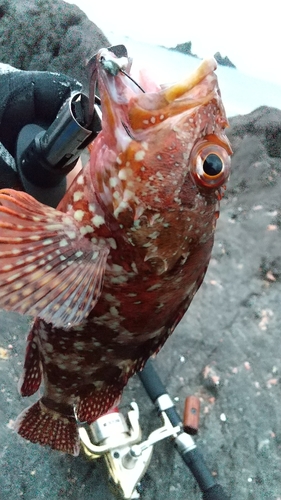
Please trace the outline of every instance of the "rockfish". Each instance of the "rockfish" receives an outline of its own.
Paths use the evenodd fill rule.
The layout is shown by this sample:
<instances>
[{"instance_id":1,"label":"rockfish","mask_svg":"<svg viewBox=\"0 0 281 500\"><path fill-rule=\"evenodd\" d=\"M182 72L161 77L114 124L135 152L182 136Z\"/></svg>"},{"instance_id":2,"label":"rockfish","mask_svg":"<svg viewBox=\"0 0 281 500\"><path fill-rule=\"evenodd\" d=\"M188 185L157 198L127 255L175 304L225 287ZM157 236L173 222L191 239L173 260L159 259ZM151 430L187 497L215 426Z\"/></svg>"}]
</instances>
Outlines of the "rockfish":
<instances>
[{"instance_id":1,"label":"rockfish","mask_svg":"<svg viewBox=\"0 0 281 500\"><path fill-rule=\"evenodd\" d=\"M77 177L56 209L44 205L25 193L7 189L0 191L0 308L33 316L35 320L28 336L24 370L18 387L22 396L35 394L43 381L44 390L40 400L22 412L16 421L15 428L21 436L33 442L76 455L80 452L77 421L91 423L118 403L124 387L131 376L143 367L147 359L161 348L186 311L202 282L210 259L220 199L229 175L231 149L223 129L228 125L215 73L216 63L213 59L204 61L194 73L179 83L160 87L141 72L138 81L143 89L130 79L130 60L125 57L119 58L105 48L96 57L96 72L102 108L102 130L93 143L89 162Z\"/></svg>"}]
</instances>

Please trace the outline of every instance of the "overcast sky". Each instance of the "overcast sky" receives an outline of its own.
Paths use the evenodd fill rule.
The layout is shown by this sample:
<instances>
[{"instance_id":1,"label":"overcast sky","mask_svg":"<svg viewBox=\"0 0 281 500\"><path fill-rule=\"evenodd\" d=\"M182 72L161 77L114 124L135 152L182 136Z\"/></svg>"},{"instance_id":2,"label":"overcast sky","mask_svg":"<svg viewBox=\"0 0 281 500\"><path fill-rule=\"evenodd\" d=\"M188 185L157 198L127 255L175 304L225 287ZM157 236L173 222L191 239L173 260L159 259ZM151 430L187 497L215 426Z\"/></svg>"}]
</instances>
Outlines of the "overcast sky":
<instances>
[{"instance_id":1,"label":"overcast sky","mask_svg":"<svg viewBox=\"0 0 281 500\"><path fill-rule=\"evenodd\" d=\"M250 74L263 79L276 82L281 84L281 38L280 3L276 0L257 1L251 0L184 0L121 0L66 0L79 6L105 33L110 40L110 32L131 37L136 40L168 46L174 46L179 43L192 41L192 51L201 57L210 56L219 50L223 56L227 55L240 71Z\"/></svg>"}]
</instances>

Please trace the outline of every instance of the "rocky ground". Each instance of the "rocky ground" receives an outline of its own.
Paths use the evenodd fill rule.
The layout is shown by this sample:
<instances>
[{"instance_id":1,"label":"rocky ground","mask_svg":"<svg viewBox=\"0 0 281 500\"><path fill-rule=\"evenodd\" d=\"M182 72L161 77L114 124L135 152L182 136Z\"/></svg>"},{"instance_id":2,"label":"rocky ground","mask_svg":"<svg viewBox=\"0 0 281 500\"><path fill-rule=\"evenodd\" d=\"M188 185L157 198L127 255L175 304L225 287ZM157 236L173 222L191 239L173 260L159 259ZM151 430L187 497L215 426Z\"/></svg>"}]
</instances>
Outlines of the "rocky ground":
<instances>
[{"instance_id":1,"label":"rocky ground","mask_svg":"<svg viewBox=\"0 0 281 500\"><path fill-rule=\"evenodd\" d=\"M200 432L196 440L204 454L206 462L233 500L281 500L281 419L280 412L281 386L280 382L281 268L280 254L281 240L281 110L260 108L249 115L234 117L231 121L229 135L234 150L231 179L222 206L211 263L203 284L186 315L171 338L157 357L157 368L171 396L175 399L178 410L182 413L185 397L189 394L196 394L201 400ZM52 498L52 500L111 500L115 498L108 487L107 472L102 460L87 462L83 455L73 458L27 442L12 431L11 424L21 410L31 403L37 397L25 401L17 393L17 383L23 365L28 319L1 311L0 323L0 498L32 500ZM199 500L201 495L194 479L168 440L155 446L152 462L142 482L142 500ZM124 394L123 404L136 400L140 406L141 422L145 435L159 424L156 413L137 378L131 380Z\"/></svg>"}]
</instances>

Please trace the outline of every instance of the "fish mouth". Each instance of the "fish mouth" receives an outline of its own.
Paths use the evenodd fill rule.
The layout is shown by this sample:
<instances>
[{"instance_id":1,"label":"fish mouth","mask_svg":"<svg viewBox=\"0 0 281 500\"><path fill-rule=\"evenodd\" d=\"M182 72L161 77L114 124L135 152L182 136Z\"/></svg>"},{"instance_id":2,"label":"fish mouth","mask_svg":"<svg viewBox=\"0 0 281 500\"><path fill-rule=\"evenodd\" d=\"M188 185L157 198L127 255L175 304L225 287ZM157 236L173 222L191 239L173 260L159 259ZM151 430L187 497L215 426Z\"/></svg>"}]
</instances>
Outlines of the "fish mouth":
<instances>
[{"instance_id":1,"label":"fish mouth","mask_svg":"<svg viewBox=\"0 0 281 500\"><path fill-rule=\"evenodd\" d=\"M220 92L218 87L217 78L214 72L217 68L217 64L214 58L203 60L199 67L187 77L175 83L161 86L151 80L140 71L139 78L140 84L131 75L132 60L126 56L118 57L108 49L101 49L96 56L98 86L102 103L103 119L102 127L119 138L122 131L131 139L137 139L142 136L144 131L161 123L163 125L167 119L188 112L192 113L196 107L206 105L212 100L216 100L220 109L220 126L224 129L228 124L220 97Z\"/></svg>"}]
</instances>

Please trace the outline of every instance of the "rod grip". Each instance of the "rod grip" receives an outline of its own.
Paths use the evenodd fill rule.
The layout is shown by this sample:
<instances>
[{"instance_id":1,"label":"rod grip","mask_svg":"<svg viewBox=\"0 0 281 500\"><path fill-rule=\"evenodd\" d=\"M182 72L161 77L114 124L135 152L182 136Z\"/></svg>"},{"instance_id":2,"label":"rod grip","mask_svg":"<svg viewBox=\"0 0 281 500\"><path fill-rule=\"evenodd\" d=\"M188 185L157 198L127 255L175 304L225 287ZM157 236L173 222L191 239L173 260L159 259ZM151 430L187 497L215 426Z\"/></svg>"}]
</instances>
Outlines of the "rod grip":
<instances>
[{"instance_id":1,"label":"rod grip","mask_svg":"<svg viewBox=\"0 0 281 500\"><path fill-rule=\"evenodd\" d=\"M151 360L148 360L145 366L142 371L138 372L138 375L146 391L153 403L161 396L167 393L167 389L164 386L152 364Z\"/></svg>"},{"instance_id":2,"label":"rod grip","mask_svg":"<svg viewBox=\"0 0 281 500\"><path fill-rule=\"evenodd\" d=\"M203 456L199 450L196 448L182 453L180 453L184 461L189 468L196 480L203 494L203 500L229 500L229 498L219 484L217 484L215 479L212 475L210 471L205 463Z\"/></svg>"}]
</instances>

